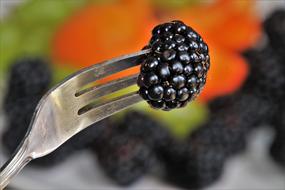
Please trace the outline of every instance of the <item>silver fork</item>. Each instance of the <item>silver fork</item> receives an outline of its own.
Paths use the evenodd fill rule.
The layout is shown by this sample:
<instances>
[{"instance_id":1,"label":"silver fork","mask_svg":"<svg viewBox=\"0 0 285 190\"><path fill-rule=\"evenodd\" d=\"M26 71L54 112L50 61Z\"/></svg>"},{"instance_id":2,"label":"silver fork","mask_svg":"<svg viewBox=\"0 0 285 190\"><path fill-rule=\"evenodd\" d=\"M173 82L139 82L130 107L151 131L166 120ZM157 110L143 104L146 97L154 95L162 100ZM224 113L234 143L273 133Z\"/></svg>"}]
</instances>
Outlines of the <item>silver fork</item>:
<instances>
[{"instance_id":1,"label":"silver fork","mask_svg":"<svg viewBox=\"0 0 285 190\"><path fill-rule=\"evenodd\" d=\"M43 96L36 109L28 131L22 142L10 160L3 165L0 171L0 189L3 189L15 175L19 173L22 168L32 160L46 155L52 152L70 138L90 125L99 121L142 100L140 96L137 92L133 92L122 95L100 104L90 106L90 103L97 99L109 94L125 88L135 84L137 79L137 74L132 76L119 79L97 86L83 89L86 85L92 83L115 73L140 64L140 59L151 51L149 50L144 50L139 52L110 60L90 67L82 70L70 76L53 88Z\"/></svg>"}]
</instances>

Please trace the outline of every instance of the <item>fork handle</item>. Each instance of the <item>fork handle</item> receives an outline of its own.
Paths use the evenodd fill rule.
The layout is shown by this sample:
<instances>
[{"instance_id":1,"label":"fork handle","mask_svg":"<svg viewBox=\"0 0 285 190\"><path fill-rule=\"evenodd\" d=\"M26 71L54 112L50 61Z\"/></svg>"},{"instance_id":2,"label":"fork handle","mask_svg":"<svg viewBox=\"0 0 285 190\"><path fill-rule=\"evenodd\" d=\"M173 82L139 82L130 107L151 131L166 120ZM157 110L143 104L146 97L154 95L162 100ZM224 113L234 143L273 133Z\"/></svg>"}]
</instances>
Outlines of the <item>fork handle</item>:
<instances>
[{"instance_id":1,"label":"fork handle","mask_svg":"<svg viewBox=\"0 0 285 190\"><path fill-rule=\"evenodd\" d=\"M9 160L1 167L0 172L0 180L1 178L0 185L0 190L4 189L8 184L12 178L18 174L24 166L28 164L32 159L29 155L28 157L28 140L25 140L19 147L14 154L10 160Z\"/></svg>"}]
</instances>

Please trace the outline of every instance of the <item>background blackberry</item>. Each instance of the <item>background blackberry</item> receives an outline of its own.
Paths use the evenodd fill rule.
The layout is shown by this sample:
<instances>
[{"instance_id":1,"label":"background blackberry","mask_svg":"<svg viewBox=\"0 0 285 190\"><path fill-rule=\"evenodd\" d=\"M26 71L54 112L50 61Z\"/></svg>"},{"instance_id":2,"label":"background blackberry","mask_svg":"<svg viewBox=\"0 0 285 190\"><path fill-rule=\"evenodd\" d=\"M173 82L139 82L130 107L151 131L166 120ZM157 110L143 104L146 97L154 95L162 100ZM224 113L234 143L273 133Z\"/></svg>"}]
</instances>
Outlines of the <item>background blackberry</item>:
<instances>
[{"instance_id":1,"label":"background blackberry","mask_svg":"<svg viewBox=\"0 0 285 190\"><path fill-rule=\"evenodd\" d=\"M157 121L153 119L148 115L141 112L135 111L129 111L124 117L121 122L121 125L125 126L121 128L124 130L127 130L129 135L140 138L144 139L145 142L151 147L155 149L168 145L168 143L172 137L172 135L168 129L160 122Z\"/></svg>"},{"instance_id":2,"label":"background blackberry","mask_svg":"<svg viewBox=\"0 0 285 190\"><path fill-rule=\"evenodd\" d=\"M285 170L285 134L281 134L283 135L277 135L274 140L270 148L270 154L274 161L284 167Z\"/></svg>"},{"instance_id":3,"label":"background blackberry","mask_svg":"<svg viewBox=\"0 0 285 190\"><path fill-rule=\"evenodd\" d=\"M248 93L252 93L260 97L262 96L276 101L280 101L283 96L285 92L284 88L285 84L285 77L284 73L285 69L282 63L284 59L277 54L275 50L268 45L262 49L258 50L251 49L244 53L245 56L250 66L250 74L244 85L241 90L243 91L247 91Z\"/></svg>"},{"instance_id":4,"label":"background blackberry","mask_svg":"<svg viewBox=\"0 0 285 190\"><path fill-rule=\"evenodd\" d=\"M272 46L275 52L279 57L278 63L280 67L274 70L280 69L278 73L274 73L271 75L275 74L276 80L274 81L279 80L278 85L273 85L276 86L276 90L280 96L278 100L274 103L278 105L278 109L275 113L275 116L272 122L273 127L276 133L276 135L274 139L270 149L270 153L272 157L276 162L285 167L285 109L285 105L284 101L285 95L285 90L284 88L285 84L284 80L285 64L284 66L285 60L285 54L284 56L285 48L285 9L275 10L265 21L264 24L264 28L269 40L269 45ZM281 89L277 89L279 85ZM267 60L271 59L268 56ZM277 94L272 92L271 94Z\"/></svg>"},{"instance_id":5,"label":"background blackberry","mask_svg":"<svg viewBox=\"0 0 285 190\"><path fill-rule=\"evenodd\" d=\"M105 129L103 135L94 141L94 145L93 148L100 164L105 173L118 184L123 185L129 185L136 181L149 171L150 168L156 159L153 151L154 145L165 139L165 135L160 135L157 131L164 131L157 123L141 113L135 112L129 112L117 126L113 125Z\"/></svg>"},{"instance_id":6,"label":"background blackberry","mask_svg":"<svg viewBox=\"0 0 285 190\"><path fill-rule=\"evenodd\" d=\"M6 112L6 121L7 119L6 129L2 135L2 139L4 147L6 148L10 155L11 154L12 154L20 143L27 131L34 110L40 98L41 97L35 97L33 98L24 98L16 100L13 102L3 102L5 103L7 111ZM8 105L10 106L8 108L7 105Z\"/></svg>"},{"instance_id":7,"label":"background blackberry","mask_svg":"<svg viewBox=\"0 0 285 190\"><path fill-rule=\"evenodd\" d=\"M265 31L268 35L269 41L270 43L274 48L276 50L281 54L284 56L285 42L285 9L282 9L274 11L263 23Z\"/></svg>"},{"instance_id":8,"label":"background blackberry","mask_svg":"<svg viewBox=\"0 0 285 190\"><path fill-rule=\"evenodd\" d=\"M234 94L218 98L213 101L209 103L210 116L207 122L194 131L192 135L189 137L190 141L198 141L203 144L207 146L215 146L219 148L222 147L224 154L228 157L243 151L246 147L247 135L252 128L266 123L270 123L275 113L277 108L273 106L273 102L269 99L261 97L257 97L253 94L249 94L244 92L239 91Z\"/></svg>"},{"instance_id":9,"label":"background blackberry","mask_svg":"<svg viewBox=\"0 0 285 190\"><path fill-rule=\"evenodd\" d=\"M4 107L6 110L10 109L9 103L20 98L40 96L47 90L51 82L51 74L48 62L46 59L26 57L16 60L14 64L11 66L10 71L7 88L7 94L4 103Z\"/></svg>"},{"instance_id":10,"label":"background blackberry","mask_svg":"<svg viewBox=\"0 0 285 190\"><path fill-rule=\"evenodd\" d=\"M276 134L270 149L270 154L273 159L274 160L285 168L285 103L281 101L279 109L273 121L273 126Z\"/></svg>"},{"instance_id":11,"label":"background blackberry","mask_svg":"<svg viewBox=\"0 0 285 190\"><path fill-rule=\"evenodd\" d=\"M206 82L207 72L210 66L210 60L208 52L208 47L199 34L179 20L171 22L162 24L155 27L152 32L153 35L148 46L146 46L152 50L150 54L143 62L141 66L141 72L138 78L138 84L140 88L140 94L152 107L164 110L168 110L185 106L190 101L194 99L199 94Z\"/></svg>"},{"instance_id":12,"label":"background blackberry","mask_svg":"<svg viewBox=\"0 0 285 190\"><path fill-rule=\"evenodd\" d=\"M191 140L187 142L182 142L173 140L173 142L169 144L168 148L164 149L160 151L160 158L165 165L166 179L176 185L189 189L194 189L206 187L216 181L222 174L225 157L222 150L217 146L213 146L210 144L204 144L194 140Z\"/></svg>"},{"instance_id":13,"label":"background blackberry","mask_svg":"<svg viewBox=\"0 0 285 190\"><path fill-rule=\"evenodd\" d=\"M36 59L32 58L25 58L25 59L16 61L16 62L12 67L10 71L10 78L8 82L8 90L5 97L4 106L5 115L7 119L7 125L3 134L2 142L7 153L12 154L20 143L25 135L28 128L35 109L40 99L48 89L51 79L51 71L47 65L47 61L43 61L39 58ZM69 157L73 151L87 147L97 136L99 136L105 125L108 125L108 119L105 119L84 130L69 140L63 145L59 147L56 151L44 157L32 161L31 164L39 166L50 166L61 161Z\"/></svg>"}]
</instances>

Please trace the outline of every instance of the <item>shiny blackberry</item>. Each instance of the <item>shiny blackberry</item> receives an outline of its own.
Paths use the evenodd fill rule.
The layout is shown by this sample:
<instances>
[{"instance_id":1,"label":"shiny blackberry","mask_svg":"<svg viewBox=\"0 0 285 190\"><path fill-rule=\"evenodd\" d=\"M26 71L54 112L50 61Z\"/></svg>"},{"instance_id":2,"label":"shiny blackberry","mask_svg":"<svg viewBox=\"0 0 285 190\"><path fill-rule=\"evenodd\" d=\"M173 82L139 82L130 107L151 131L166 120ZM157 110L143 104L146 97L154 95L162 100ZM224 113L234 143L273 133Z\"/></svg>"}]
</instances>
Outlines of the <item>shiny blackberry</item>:
<instances>
[{"instance_id":1,"label":"shiny blackberry","mask_svg":"<svg viewBox=\"0 0 285 190\"><path fill-rule=\"evenodd\" d=\"M278 9L280 10L275 10L264 22L264 28L268 36L270 43L274 48L276 50L281 54L284 56L285 48L285 9Z\"/></svg>"},{"instance_id":2,"label":"shiny blackberry","mask_svg":"<svg viewBox=\"0 0 285 190\"><path fill-rule=\"evenodd\" d=\"M174 21L162 24L155 27L152 32L152 37L147 47L151 49L151 51L145 60L143 60L141 67L141 72L138 78L139 91L141 96L154 108L165 110L169 110L182 107L195 98L199 94L206 82L206 77L210 64L208 47L199 34L190 27L179 21Z\"/></svg>"}]
</instances>

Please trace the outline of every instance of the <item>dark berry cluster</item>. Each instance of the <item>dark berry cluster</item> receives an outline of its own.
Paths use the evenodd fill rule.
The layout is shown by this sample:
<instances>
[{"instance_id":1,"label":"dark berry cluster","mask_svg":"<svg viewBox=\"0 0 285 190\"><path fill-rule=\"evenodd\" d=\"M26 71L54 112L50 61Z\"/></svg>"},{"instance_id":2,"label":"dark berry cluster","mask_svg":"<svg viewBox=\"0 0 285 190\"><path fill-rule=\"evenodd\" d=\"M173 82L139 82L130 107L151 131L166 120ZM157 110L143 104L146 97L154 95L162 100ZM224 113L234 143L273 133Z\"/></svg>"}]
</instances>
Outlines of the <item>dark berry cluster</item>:
<instances>
[{"instance_id":1,"label":"dark berry cluster","mask_svg":"<svg viewBox=\"0 0 285 190\"><path fill-rule=\"evenodd\" d=\"M210 66L210 60L208 52L208 47L199 34L190 27L179 21L172 21L172 22L161 24L155 27L152 32L153 35L147 48L151 48L151 52L143 62L141 66L141 72L138 78L138 84L140 88L140 94L152 107L164 110L168 110L185 106L190 101L194 99L199 94L206 82L207 73Z\"/></svg>"},{"instance_id":2,"label":"dark berry cluster","mask_svg":"<svg viewBox=\"0 0 285 190\"><path fill-rule=\"evenodd\" d=\"M285 78L284 71L284 67L281 63L283 62L283 52L281 56L271 45L265 47L257 50L253 49L246 51L244 54L249 64L250 68L250 74L247 79L244 85L242 90L246 91L250 93L254 93L257 96L262 97L260 96L266 97L270 99L275 99L276 101L281 100L283 93L284 95Z\"/></svg>"},{"instance_id":3,"label":"dark berry cluster","mask_svg":"<svg viewBox=\"0 0 285 190\"><path fill-rule=\"evenodd\" d=\"M279 75L275 74L277 79L272 83L271 81L272 86L276 86L275 81L280 81L276 84L279 84L279 89L273 89L278 92L278 97L271 97L276 99L276 105L278 105L278 110L274 112L275 117L272 121L273 127L276 133L276 135L271 146L270 151L271 156L275 162L279 164L285 168L285 104L284 100L285 96L285 74L284 76L285 68L285 53L284 55L285 49L285 9L280 9L275 11L265 20L264 25L265 30L267 34L269 40L269 44L274 52L280 57L279 62L280 67L279 68Z\"/></svg>"},{"instance_id":4,"label":"dark berry cluster","mask_svg":"<svg viewBox=\"0 0 285 190\"><path fill-rule=\"evenodd\" d=\"M285 103L284 101L280 103L280 108L275 116L276 116L273 121L273 129L275 130L276 134L274 139L270 148L270 154L274 161L284 167L285 170Z\"/></svg>"},{"instance_id":5,"label":"dark berry cluster","mask_svg":"<svg viewBox=\"0 0 285 190\"><path fill-rule=\"evenodd\" d=\"M159 158L164 165L166 178L167 178L169 182L174 183L174 184L187 189L199 189L211 184L217 180L221 175L223 171L223 167L224 163L226 157L222 148L222 144L216 145L212 143L205 143L210 136L197 136L197 138L191 137L185 141L181 141L173 139L169 142L167 147L160 148L157 152Z\"/></svg>"},{"instance_id":6,"label":"dark berry cluster","mask_svg":"<svg viewBox=\"0 0 285 190\"><path fill-rule=\"evenodd\" d=\"M264 28L267 34L270 41L270 43L274 48L275 50L284 55L285 39L285 34L284 36L285 28L285 8L274 11L265 21L264 24Z\"/></svg>"},{"instance_id":7,"label":"dark berry cluster","mask_svg":"<svg viewBox=\"0 0 285 190\"><path fill-rule=\"evenodd\" d=\"M112 126L105 128L103 134L94 142L93 149L104 172L117 183L121 185L128 185L136 181L148 172L154 166L155 156L154 151L156 146L157 148L161 142L166 142L169 136L167 130L158 123L150 118L146 115L138 112L130 112L126 114L122 120L118 122L118 126Z\"/></svg>"}]
</instances>

